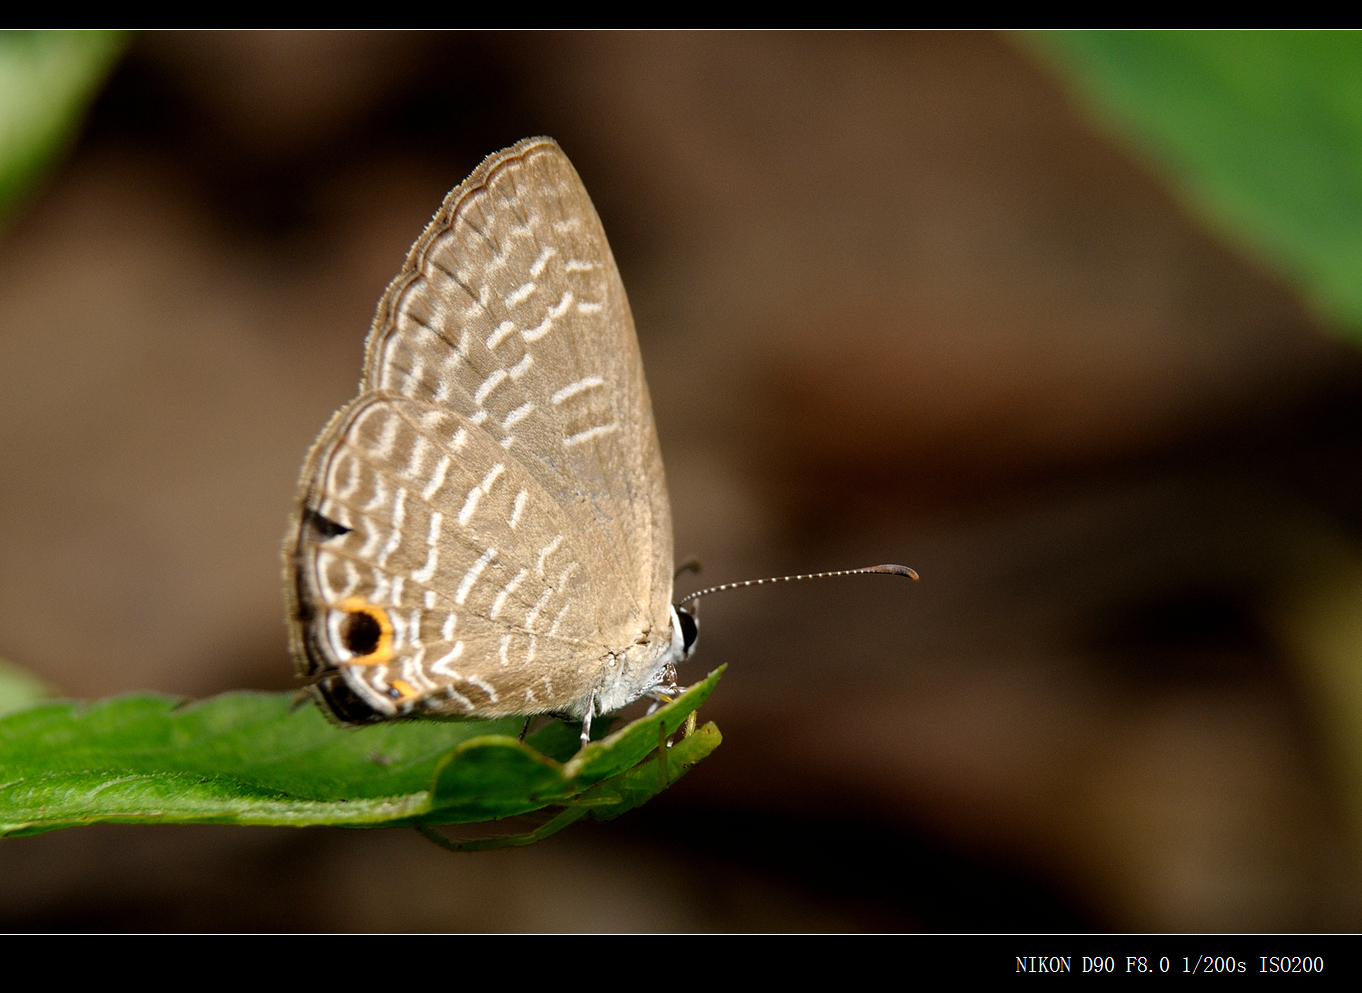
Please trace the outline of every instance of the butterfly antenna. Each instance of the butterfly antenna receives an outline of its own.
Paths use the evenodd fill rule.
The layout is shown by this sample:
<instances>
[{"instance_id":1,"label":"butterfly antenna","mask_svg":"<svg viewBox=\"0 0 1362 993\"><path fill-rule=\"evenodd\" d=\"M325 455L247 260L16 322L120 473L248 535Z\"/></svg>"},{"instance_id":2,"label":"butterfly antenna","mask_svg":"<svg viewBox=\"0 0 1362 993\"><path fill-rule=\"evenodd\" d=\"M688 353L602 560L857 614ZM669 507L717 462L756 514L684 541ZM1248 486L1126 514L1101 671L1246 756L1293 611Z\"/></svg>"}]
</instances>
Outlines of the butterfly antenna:
<instances>
[{"instance_id":1,"label":"butterfly antenna","mask_svg":"<svg viewBox=\"0 0 1362 993\"><path fill-rule=\"evenodd\" d=\"M676 602L678 607L713 593L739 588L773 583L865 574L882 574L902 576L915 580L920 578L912 568L895 564L883 564L858 569L783 576L722 584L695 592Z\"/></svg>"}]
</instances>

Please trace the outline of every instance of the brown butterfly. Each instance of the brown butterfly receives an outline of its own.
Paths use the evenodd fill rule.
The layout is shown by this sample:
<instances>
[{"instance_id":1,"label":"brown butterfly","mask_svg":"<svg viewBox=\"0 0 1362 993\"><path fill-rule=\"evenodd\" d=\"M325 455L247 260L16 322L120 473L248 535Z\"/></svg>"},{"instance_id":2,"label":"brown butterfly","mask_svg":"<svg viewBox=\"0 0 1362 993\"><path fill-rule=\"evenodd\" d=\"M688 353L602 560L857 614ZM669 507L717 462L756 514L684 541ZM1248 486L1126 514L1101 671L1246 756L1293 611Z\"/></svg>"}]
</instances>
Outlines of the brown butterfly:
<instances>
[{"instance_id":1,"label":"brown butterfly","mask_svg":"<svg viewBox=\"0 0 1362 993\"><path fill-rule=\"evenodd\" d=\"M447 197L383 296L369 335L359 395L333 415L306 458L284 553L292 649L319 702L342 723L363 723L419 712L496 716L553 713L585 720L676 684L674 666L693 648L697 626L672 604L672 521L660 450L629 304L600 220L576 172L555 141L533 137L489 157Z\"/></svg>"}]
</instances>

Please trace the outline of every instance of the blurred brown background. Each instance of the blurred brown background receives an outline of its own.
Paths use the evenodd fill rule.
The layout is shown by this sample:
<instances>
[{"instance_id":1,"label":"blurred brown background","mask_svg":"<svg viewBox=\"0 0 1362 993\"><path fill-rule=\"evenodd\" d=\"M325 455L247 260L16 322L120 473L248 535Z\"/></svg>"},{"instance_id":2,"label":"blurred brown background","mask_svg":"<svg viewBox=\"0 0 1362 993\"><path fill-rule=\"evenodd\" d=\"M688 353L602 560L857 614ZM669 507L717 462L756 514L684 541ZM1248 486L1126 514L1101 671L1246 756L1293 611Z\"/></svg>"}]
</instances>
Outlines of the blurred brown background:
<instances>
[{"instance_id":1,"label":"blurred brown background","mask_svg":"<svg viewBox=\"0 0 1362 993\"><path fill-rule=\"evenodd\" d=\"M700 555L706 582L901 560L923 574L918 585L872 578L749 591L706 601L696 674L731 663L710 706L725 744L676 788L619 822L578 826L534 848L454 857L408 831L99 827L0 842L0 929L1354 929L1362 925L1362 808L1356 713L1337 705L1356 665L1323 645L1360 583L1362 360L1312 322L1293 293L1202 232L1148 173L1096 134L1047 76L1002 37L980 34L238 34L142 35L118 68L74 154L0 239L0 653L77 697L144 688L200 696L238 687L291 688L277 553L302 456L331 411L355 392L364 337L378 296L440 200L484 155L530 134L553 134L573 159L604 219L635 310L673 495L679 556Z\"/></svg>"}]
</instances>

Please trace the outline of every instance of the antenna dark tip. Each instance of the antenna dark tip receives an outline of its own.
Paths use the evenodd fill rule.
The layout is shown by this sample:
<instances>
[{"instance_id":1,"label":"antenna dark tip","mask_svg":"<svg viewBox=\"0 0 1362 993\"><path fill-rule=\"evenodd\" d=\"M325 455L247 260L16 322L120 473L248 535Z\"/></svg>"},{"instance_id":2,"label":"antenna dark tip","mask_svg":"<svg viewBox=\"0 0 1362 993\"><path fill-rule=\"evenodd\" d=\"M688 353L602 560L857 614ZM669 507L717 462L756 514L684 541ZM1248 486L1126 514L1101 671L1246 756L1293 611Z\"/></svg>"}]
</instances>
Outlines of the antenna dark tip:
<instances>
[{"instance_id":1,"label":"antenna dark tip","mask_svg":"<svg viewBox=\"0 0 1362 993\"><path fill-rule=\"evenodd\" d=\"M864 571L870 572L897 575L906 577L916 581L920 579L917 572L911 568L902 565L894 564L884 564L869 568Z\"/></svg>"}]
</instances>

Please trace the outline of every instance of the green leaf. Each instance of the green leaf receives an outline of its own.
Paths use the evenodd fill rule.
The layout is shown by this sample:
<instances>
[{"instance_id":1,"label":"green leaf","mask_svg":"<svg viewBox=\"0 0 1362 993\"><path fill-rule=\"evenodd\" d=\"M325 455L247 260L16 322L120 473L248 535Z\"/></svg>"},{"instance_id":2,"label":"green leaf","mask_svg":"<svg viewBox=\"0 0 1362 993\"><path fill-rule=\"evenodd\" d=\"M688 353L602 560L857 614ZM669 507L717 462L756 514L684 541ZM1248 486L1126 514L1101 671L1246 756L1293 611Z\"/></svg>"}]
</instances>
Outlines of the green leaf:
<instances>
[{"instance_id":1,"label":"green leaf","mask_svg":"<svg viewBox=\"0 0 1362 993\"><path fill-rule=\"evenodd\" d=\"M352 729L330 726L314 705L293 706L293 694L230 693L194 704L145 693L89 703L45 702L0 719L0 834L27 834L100 821L370 826L419 823L454 824L506 817L578 801L606 806L634 805L637 788L584 797L596 783L627 773L681 725L707 697L722 674L721 668L666 706L585 747L565 764L536 746L561 754L564 738L578 734L576 725L552 724L523 743L516 740L522 719L492 721L408 720Z\"/></svg>"},{"instance_id":2,"label":"green leaf","mask_svg":"<svg viewBox=\"0 0 1362 993\"><path fill-rule=\"evenodd\" d=\"M16 202L55 160L75 142L85 112L124 47L126 38L120 33L104 31L13 31L0 33L0 221L9 214Z\"/></svg>"},{"instance_id":3,"label":"green leaf","mask_svg":"<svg viewBox=\"0 0 1362 993\"><path fill-rule=\"evenodd\" d=\"M1354 32L1091 32L1036 33L1017 36L1062 72L1076 97L1102 122L1165 171L1190 208L1212 226L1296 284L1321 314L1362 338L1362 35Z\"/></svg>"}]
</instances>

